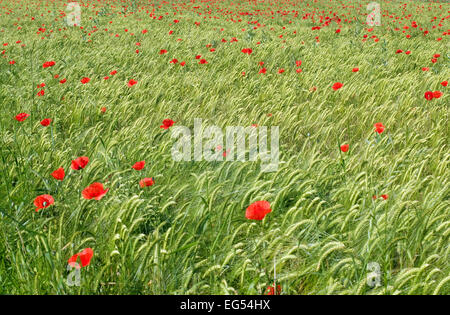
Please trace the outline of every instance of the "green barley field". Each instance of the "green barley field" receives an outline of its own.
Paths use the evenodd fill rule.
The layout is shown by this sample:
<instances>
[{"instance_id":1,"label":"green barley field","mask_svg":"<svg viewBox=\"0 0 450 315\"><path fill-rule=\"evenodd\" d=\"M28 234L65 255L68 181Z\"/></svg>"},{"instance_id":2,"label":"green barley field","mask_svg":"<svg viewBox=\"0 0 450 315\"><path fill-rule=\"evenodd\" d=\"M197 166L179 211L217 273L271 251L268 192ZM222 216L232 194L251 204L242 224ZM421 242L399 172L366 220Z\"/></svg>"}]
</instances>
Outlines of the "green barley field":
<instances>
[{"instance_id":1,"label":"green barley field","mask_svg":"<svg viewBox=\"0 0 450 315\"><path fill-rule=\"evenodd\" d=\"M340 294L377 295L450 294L450 194L449 147L450 3L443 1L378 1L378 7L365 0L153 1L82 0L71 4L60 0L1 0L0 11L0 294L269 294L295 295ZM176 161L171 153L178 140L173 134L180 126L191 131L194 140L194 119L202 119L202 128L241 126L247 131L268 128L268 149L272 149L274 128L279 127L279 161L276 169L266 173L260 160L250 161L249 138L244 161L238 161L224 144L202 148L224 158L220 161L195 160L193 146L187 160ZM264 200L270 207L262 220L247 215Z\"/></svg>"}]
</instances>

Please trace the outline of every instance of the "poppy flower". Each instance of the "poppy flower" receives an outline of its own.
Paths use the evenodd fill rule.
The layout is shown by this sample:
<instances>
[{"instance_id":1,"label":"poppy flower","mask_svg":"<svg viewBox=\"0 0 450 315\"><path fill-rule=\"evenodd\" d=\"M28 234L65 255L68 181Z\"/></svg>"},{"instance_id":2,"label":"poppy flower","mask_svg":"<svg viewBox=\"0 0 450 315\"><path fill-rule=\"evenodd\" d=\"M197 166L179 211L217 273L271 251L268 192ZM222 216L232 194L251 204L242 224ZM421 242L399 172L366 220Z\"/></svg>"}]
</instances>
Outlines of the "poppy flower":
<instances>
[{"instance_id":1,"label":"poppy flower","mask_svg":"<svg viewBox=\"0 0 450 315\"><path fill-rule=\"evenodd\" d=\"M388 195L386 194L382 194L381 197L385 200L389 199L388 198Z\"/></svg>"},{"instance_id":2,"label":"poppy flower","mask_svg":"<svg viewBox=\"0 0 450 315\"><path fill-rule=\"evenodd\" d=\"M382 123L375 123L374 125L375 129L375 133L376 131L379 135L380 134L384 131L385 127Z\"/></svg>"},{"instance_id":3,"label":"poppy flower","mask_svg":"<svg viewBox=\"0 0 450 315\"><path fill-rule=\"evenodd\" d=\"M267 70L266 68L262 68L259 70L259 74L265 74Z\"/></svg>"},{"instance_id":4,"label":"poppy flower","mask_svg":"<svg viewBox=\"0 0 450 315\"><path fill-rule=\"evenodd\" d=\"M349 150L349 144L345 144L340 146L341 151L345 153L346 152Z\"/></svg>"},{"instance_id":5,"label":"poppy flower","mask_svg":"<svg viewBox=\"0 0 450 315\"><path fill-rule=\"evenodd\" d=\"M400 49L399 48L396 52L396 54L402 53L404 51Z\"/></svg>"},{"instance_id":6,"label":"poppy flower","mask_svg":"<svg viewBox=\"0 0 450 315\"><path fill-rule=\"evenodd\" d=\"M52 120L49 118L45 118L47 119L43 119L40 123L41 125L45 127L49 126Z\"/></svg>"},{"instance_id":7,"label":"poppy flower","mask_svg":"<svg viewBox=\"0 0 450 315\"><path fill-rule=\"evenodd\" d=\"M442 86L446 87L448 85L448 81L444 81L440 83Z\"/></svg>"},{"instance_id":8,"label":"poppy flower","mask_svg":"<svg viewBox=\"0 0 450 315\"><path fill-rule=\"evenodd\" d=\"M137 162L131 167L136 170L141 170L143 169L145 165L145 161L138 161L140 162Z\"/></svg>"},{"instance_id":9,"label":"poppy flower","mask_svg":"<svg viewBox=\"0 0 450 315\"><path fill-rule=\"evenodd\" d=\"M51 173L51 176L55 178L57 180L63 181L62 180L64 179L65 175L65 173L64 168L60 167L62 168L59 168Z\"/></svg>"},{"instance_id":10,"label":"poppy flower","mask_svg":"<svg viewBox=\"0 0 450 315\"><path fill-rule=\"evenodd\" d=\"M79 170L85 168L85 167L88 163L90 158L83 156L71 161L71 168L74 170Z\"/></svg>"},{"instance_id":11,"label":"poppy flower","mask_svg":"<svg viewBox=\"0 0 450 315\"><path fill-rule=\"evenodd\" d=\"M79 81L83 84L87 84L86 83L90 82L90 78L84 77Z\"/></svg>"},{"instance_id":12,"label":"poppy flower","mask_svg":"<svg viewBox=\"0 0 450 315\"><path fill-rule=\"evenodd\" d=\"M432 100L434 96L432 91L426 91L424 95L425 99L430 100Z\"/></svg>"},{"instance_id":13,"label":"poppy flower","mask_svg":"<svg viewBox=\"0 0 450 315\"><path fill-rule=\"evenodd\" d=\"M246 209L246 213L245 215L247 219L256 220L260 220L264 219L265 216L273 210L270 209L270 205L269 202L265 201L257 201L253 203Z\"/></svg>"},{"instance_id":14,"label":"poppy flower","mask_svg":"<svg viewBox=\"0 0 450 315\"><path fill-rule=\"evenodd\" d=\"M434 91L433 93L433 97L435 98L439 98L444 94L442 92L438 91Z\"/></svg>"},{"instance_id":15,"label":"poppy flower","mask_svg":"<svg viewBox=\"0 0 450 315\"><path fill-rule=\"evenodd\" d=\"M43 194L45 195L40 195L36 197L34 201L34 205L37 207L35 211L37 212L41 209L47 208L48 207L53 204L54 204L54 199L51 195Z\"/></svg>"},{"instance_id":16,"label":"poppy flower","mask_svg":"<svg viewBox=\"0 0 450 315\"><path fill-rule=\"evenodd\" d=\"M302 63L302 61L300 60L298 60L295 62L297 67L300 67Z\"/></svg>"},{"instance_id":17,"label":"poppy flower","mask_svg":"<svg viewBox=\"0 0 450 315\"><path fill-rule=\"evenodd\" d=\"M356 67L352 69L352 72L358 72L359 70L360 69Z\"/></svg>"},{"instance_id":18,"label":"poppy flower","mask_svg":"<svg viewBox=\"0 0 450 315\"><path fill-rule=\"evenodd\" d=\"M100 109L102 113L105 113L107 109L106 107L103 107Z\"/></svg>"},{"instance_id":19,"label":"poppy flower","mask_svg":"<svg viewBox=\"0 0 450 315\"><path fill-rule=\"evenodd\" d=\"M17 115L16 114L15 118L17 121L22 122L25 120L26 120L27 117L29 117L29 114L25 113L21 113Z\"/></svg>"},{"instance_id":20,"label":"poppy flower","mask_svg":"<svg viewBox=\"0 0 450 315\"><path fill-rule=\"evenodd\" d=\"M160 128L167 129L171 127L174 123L174 121L169 119L164 119L161 126L160 127Z\"/></svg>"},{"instance_id":21,"label":"poppy flower","mask_svg":"<svg viewBox=\"0 0 450 315\"><path fill-rule=\"evenodd\" d=\"M63 79L59 81L61 85L62 84L66 83L67 80L65 79Z\"/></svg>"},{"instance_id":22,"label":"poppy flower","mask_svg":"<svg viewBox=\"0 0 450 315\"><path fill-rule=\"evenodd\" d=\"M98 200L102 199L107 192L108 192L109 188L105 190L102 183L95 182L83 190L82 193L83 198L88 199L93 199Z\"/></svg>"},{"instance_id":23,"label":"poppy flower","mask_svg":"<svg viewBox=\"0 0 450 315\"><path fill-rule=\"evenodd\" d=\"M118 71L114 70L110 72L110 75L114 75L118 73L116 72Z\"/></svg>"},{"instance_id":24,"label":"poppy flower","mask_svg":"<svg viewBox=\"0 0 450 315\"><path fill-rule=\"evenodd\" d=\"M275 291L274 286L268 286L266 290L266 295L275 295ZM281 287L282 286L278 285L277 284L276 295L280 295L281 293Z\"/></svg>"},{"instance_id":25,"label":"poppy flower","mask_svg":"<svg viewBox=\"0 0 450 315\"><path fill-rule=\"evenodd\" d=\"M429 67L422 67L422 71L425 71L423 72L428 71L429 71Z\"/></svg>"},{"instance_id":26,"label":"poppy flower","mask_svg":"<svg viewBox=\"0 0 450 315\"><path fill-rule=\"evenodd\" d=\"M200 64L207 64L208 62L207 63L206 59L201 59L199 63Z\"/></svg>"},{"instance_id":27,"label":"poppy flower","mask_svg":"<svg viewBox=\"0 0 450 315\"><path fill-rule=\"evenodd\" d=\"M145 187L154 185L155 182L153 177L151 178L146 178L142 179L139 183L140 187L143 188Z\"/></svg>"},{"instance_id":28,"label":"poppy flower","mask_svg":"<svg viewBox=\"0 0 450 315\"><path fill-rule=\"evenodd\" d=\"M167 50L163 49L161 49L159 53L161 55L162 55L168 52Z\"/></svg>"},{"instance_id":29,"label":"poppy flower","mask_svg":"<svg viewBox=\"0 0 450 315\"><path fill-rule=\"evenodd\" d=\"M43 65L43 68L46 68L51 67L55 65L55 62L53 61L47 61L49 62L45 62Z\"/></svg>"},{"instance_id":30,"label":"poppy flower","mask_svg":"<svg viewBox=\"0 0 450 315\"><path fill-rule=\"evenodd\" d=\"M342 88L343 84L339 82L335 82L337 83L334 83L332 87L335 91L341 88Z\"/></svg>"},{"instance_id":31,"label":"poppy flower","mask_svg":"<svg viewBox=\"0 0 450 315\"><path fill-rule=\"evenodd\" d=\"M296 69L296 71L297 73L301 73L303 71L301 70L303 69L300 68Z\"/></svg>"},{"instance_id":32,"label":"poppy flower","mask_svg":"<svg viewBox=\"0 0 450 315\"><path fill-rule=\"evenodd\" d=\"M252 53L252 49L250 48L245 48L241 50L242 53L250 55Z\"/></svg>"},{"instance_id":33,"label":"poppy flower","mask_svg":"<svg viewBox=\"0 0 450 315\"><path fill-rule=\"evenodd\" d=\"M83 267L84 267L89 265L94 253L93 254L93 250L90 248L86 248L81 252L76 254L69 258L68 263L70 266L74 267L76 266L76 262L79 256L80 259L81 265Z\"/></svg>"},{"instance_id":34,"label":"poppy flower","mask_svg":"<svg viewBox=\"0 0 450 315\"><path fill-rule=\"evenodd\" d=\"M129 87L130 87L138 83L136 80L131 79L131 81L130 79L127 85Z\"/></svg>"}]
</instances>

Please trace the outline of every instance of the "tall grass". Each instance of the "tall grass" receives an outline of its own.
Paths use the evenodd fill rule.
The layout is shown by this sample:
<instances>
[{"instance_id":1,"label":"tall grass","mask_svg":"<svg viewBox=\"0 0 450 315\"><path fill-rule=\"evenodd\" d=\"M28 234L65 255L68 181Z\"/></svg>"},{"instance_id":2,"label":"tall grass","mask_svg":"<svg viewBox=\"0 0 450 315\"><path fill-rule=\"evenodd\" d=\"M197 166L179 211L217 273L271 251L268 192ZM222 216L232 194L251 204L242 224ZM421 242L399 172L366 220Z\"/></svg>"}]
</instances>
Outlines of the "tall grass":
<instances>
[{"instance_id":1,"label":"tall grass","mask_svg":"<svg viewBox=\"0 0 450 315\"><path fill-rule=\"evenodd\" d=\"M136 14L126 13L118 2L102 1L99 8L83 7L82 29L66 27L57 10L64 10L64 1L49 2L50 7L40 7L30 1L28 11L16 2L7 5L15 9L8 15L1 9L1 42L9 43L0 64L0 294L260 294L273 283L274 263L283 294L450 294L449 240L450 226L449 200L448 91L438 83L450 78L448 40L436 41L441 31L431 30L433 16L445 17L449 4L429 4L433 10L416 12L416 1L409 4L407 13L432 33L426 37L417 29L409 30L413 38L392 30L397 24L383 17L384 26L369 32L363 24L366 7L342 9L338 1L309 1L287 4L276 2L280 10L300 10L298 18L276 14L274 19L263 16L233 16L242 23L228 22L215 7L211 9L219 19L206 19L186 9L174 17L172 5L157 7L156 16L164 15L161 21L148 17L154 7L139 2ZM204 125L233 126L280 126L280 167L275 173L262 173L258 162L176 162L172 160L170 132L158 128L166 117L192 129L194 118L202 118ZM348 11L359 20L342 26L338 35L335 24L316 32L310 19L302 20L303 8L312 13L314 7L341 13ZM91 265L81 269L81 286L67 286L67 258L87 247L95 249ZM272 210L261 223L245 219L245 208L256 200L269 200ZM97 180L110 189L102 201L84 200L80 191ZM381 265L381 285L373 288L367 285L368 265L373 261ZM56 204L36 213L32 201L39 194L52 194ZM70 161L85 154L91 161L81 172L70 169ZM382 8L400 16L403 10L398 3L381 1ZM56 182L49 174L60 166L68 172L63 182ZM428 101L422 96L426 90L443 90L443 97ZM155 177L156 185L141 190L137 182L144 177ZM242 11L267 8L271 5L242 2ZM382 121L387 129L377 138L372 124ZM134 162L144 160L148 163L140 173L130 168ZM12 118L21 111L31 114L21 124ZM36 85L45 82L45 96L38 98ZM215 4L221 8L239 10L226 1ZM51 127L41 127L40 119L53 118ZM168 64L173 57L186 62L186 66ZM40 66L50 59L57 63L49 70ZM341 153L338 146L344 143L350 144L349 152ZM296 73L295 60L302 60L302 73ZM249 19L267 25L255 30ZM345 85L336 92L330 87L338 81ZM68 80L64 85L53 78L54 73ZM254 50L250 57L240 51L248 46ZM262 60L268 73L257 74ZM410 50L412 55L396 54L396 49ZM437 63L429 63L435 53L442 54ZM114 69L119 73L107 80L102 79ZM128 79L138 80L138 84L128 89ZM92 78L86 86L79 83L82 77ZM197 53L209 63L198 65ZM38 27L48 28L44 34L36 34ZM371 197L388 194L388 200ZM26 47L13 44L20 39ZM89 35L95 25L99 31ZM208 43L217 51L209 52ZM372 34L381 39L374 43ZM234 36L239 42L229 43Z\"/></svg>"}]
</instances>

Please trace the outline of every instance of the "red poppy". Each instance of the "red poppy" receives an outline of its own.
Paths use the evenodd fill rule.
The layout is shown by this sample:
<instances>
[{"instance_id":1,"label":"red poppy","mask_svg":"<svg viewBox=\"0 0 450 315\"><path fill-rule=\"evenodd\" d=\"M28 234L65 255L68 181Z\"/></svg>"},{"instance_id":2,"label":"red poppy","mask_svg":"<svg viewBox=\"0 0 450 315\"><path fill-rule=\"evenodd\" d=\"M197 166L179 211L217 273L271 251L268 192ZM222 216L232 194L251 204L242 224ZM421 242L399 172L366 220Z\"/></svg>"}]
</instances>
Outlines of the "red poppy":
<instances>
[{"instance_id":1,"label":"red poppy","mask_svg":"<svg viewBox=\"0 0 450 315\"><path fill-rule=\"evenodd\" d=\"M400 49L399 48L396 52L396 54L402 53L404 51Z\"/></svg>"},{"instance_id":2,"label":"red poppy","mask_svg":"<svg viewBox=\"0 0 450 315\"><path fill-rule=\"evenodd\" d=\"M145 165L145 161L138 161L140 162L137 162L131 167L136 170L141 170L143 169Z\"/></svg>"},{"instance_id":3,"label":"red poppy","mask_svg":"<svg viewBox=\"0 0 450 315\"><path fill-rule=\"evenodd\" d=\"M448 85L448 81L444 81L440 83L442 86L446 87Z\"/></svg>"},{"instance_id":4,"label":"red poppy","mask_svg":"<svg viewBox=\"0 0 450 315\"><path fill-rule=\"evenodd\" d=\"M15 119L20 122L25 121L28 116L29 118L29 114L25 113L21 113L17 115L16 114Z\"/></svg>"},{"instance_id":5,"label":"red poppy","mask_svg":"<svg viewBox=\"0 0 450 315\"><path fill-rule=\"evenodd\" d=\"M335 91L343 87L343 84L339 82L335 82L337 83L334 83L332 87Z\"/></svg>"},{"instance_id":6,"label":"red poppy","mask_svg":"<svg viewBox=\"0 0 450 315\"><path fill-rule=\"evenodd\" d=\"M388 198L388 195L386 194L382 194L381 197L385 200L389 199Z\"/></svg>"},{"instance_id":7,"label":"red poppy","mask_svg":"<svg viewBox=\"0 0 450 315\"><path fill-rule=\"evenodd\" d=\"M80 259L81 265L83 267L84 267L89 265L94 253L93 254L93 250L90 248L86 248L81 252L76 254L69 258L68 263L70 266L74 267L76 266L76 262L79 256Z\"/></svg>"},{"instance_id":8,"label":"red poppy","mask_svg":"<svg viewBox=\"0 0 450 315\"><path fill-rule=\"evenodd\" d=\"M266 295L275 295L275 291L274 286L268 286L266 290ZM280 295L281 293L281 286L279 285L277 285L276 295Z\"/></svg>"},{"instance_id":9,"label":"red poppy","mask_svg":"<svg viewBox=\"0 0 450 315\"><path fill-rule=\"evenodd\" d=\"M439 98L444 94L442 92L438 91L434 91L433 93L433 97L435 98Z\"/></svg>"},{"instance_id":10,"label":"red poppy","mask_svg":"<svg viewBox=\"0 0 450 315\"><path fill-rule=\"evenodd\" d=\"M432 100L434 96L432 91L426 91L424 95L425 99L430 100Z\"/></svg>"},{"instance_id":11,"label":"red poppy","mask_svg":"<svg viewBox=\"0 0 450 315\"><path fill-rule=\"evenodd\" d=\"M154 185L155 182L153 177L151 178L146 178L142 179L139 183L140 187L143 188L145 187Z\"/></svg>"},{"instance_id":12,"label":"red poppy","mask_svg":"<svg viewBox=\"0 0 450 315\"><path fill-rule=\"evenodd\" d=\"M47 61L49 62L45 62L43 65L43 68L46 68L51 67L55 65L55 62L53 61Z\"/></svg>"},{"instance_id":13,"label":"red poppy","mask_svg":"<svg viewBox=\"0 0 450 315\"><path fill-rule=\"evenodd\" d=\"M88 163L90 158L83 156L71 161L71 168L74 170L78 170L83 169Z\"/></svg>"},{"instance_id":14,"label":"red poppy","mask_svg":"<svg viewBox=\"0 0 450 315\"><path fill-rule=\"evenodd\" d=\"M88 199L93 199L98 200L102 199L107 192L108 192L109 188L105 190L102 183L95 182L83 190L82 193L83 198Z\"/></svg>"},{"instance_id":15,"label":"red poppy","mask_svg":"<svg viewBox=\"0 0 450 315\"><path fill-rule=\"evenodd\" d=\"M266 68L262 68L259 70L259 74L265 74L267 70Z\"/></svg>"},{"instance_id":16,"label":"red poppy","mask_svg":"<svg viewBox=\"0 0 450 315\"><path fill-rule=\"evenodd\" d=\"M138 83L136 80L131 79L131 81L130 79L127 85L129 86L127 87L130 87Z\"/></svg>"},{"instance_id":17,"label":"red poppy","mask_svg":"<svg viewBox=\"0 0 450 315\"><path fill-rule=\"evenodd\" d=\"M100 109L102 113L105 113L107 109L106 107L103 107Z\"/></svg>"},{"instance_id":18,"label":"red poppy","mask_svg":"<svg viewBox=\"0 0 450 315\"><path fill-rule=\"evenodd\" d=\"M207 63L206 59L201 59L199 63L200 64L207 64L208 62Z\"/></svg>"},{"instance_id":19,"label":"red poppy","mask_svg":"<svg viewBox=\"0 0 450 315\"><path fill-rule=\"evenodd\" d=\"M356 67L352 69L352 72L358 72L359 70L360 69Z\"/></svg>"},{"instance_id":20,"label":"red poppy","mask_svg":"<svg viewBox=\"0 0 450 315\"><path fill-rule=\"evenodd\" d=\"M86 83L90 82L90 78L84 77L79 81L83 84L87 84Z\"/></svg>"},{"instance_id":21,"label":"red poppy","mask_svg":"<svg viewBox=\"0 0 450 315\"><path fill-rule=\"evenodd\" d=\"M295 62L297 67L300 67L302 63L302 61L300 60L298 60Z\"/></svg>"},{"instance_id":22,"label":"red poppy","mask_svg":"<svg viewBox=\"0 0 450 315\"><path fill-rule=\"evenodd\" d=\"M40 123L41 125L45 127L50 125L50 124L52 120L49 118L45 118L47 119L43 119Z\"/></svg>"},{"instance_id":23,"label":"red poppy","mask_svg":"<svg viewBox=\"0 0 450 315\"><path fill-rule=\"evenodd\" d=\"M62 84L66 83L67 80L65 79L63 79L59 81L61 85Z\"/></svg>"},{"instance_id":24,"label":"red poppy","mask_svg":"<svg viewBox=\"0 0 450 315\"><path fill-rule=\"evenodd\" d=\"M59 168L51 173L51 176L55 178L57 180L63 181L62 180L64 179L65 175L65 173L64 168L60 167L62 168Z\"/></svg>"},{"instance_id":25,"label":"red poppy","mask_svg":"<svg viewBox=\"0 0 450 315\"><path fill-rule=\"evenodd\" d=\"M161 126L160 127L160 128L167 129L171 127L174 123L174 121L169 119L164 119Z\"/></svg>"},{"instance_id":26,"label":"red poppy","mask_svg":"<svg viewBox=\"0 0 450 315\"><path fill-rule=\"evenodd\" d=\"M40 195L36 197L34 201L34 205L37 207L35 211L37 212L41 209L47 208L48 207L53 204L54 204L54 199L51 195L43 194L45 195Z\"/></svg>"},{"instance_id":27,"label":"red poppy","mask_svg":"<svg viewBox=\"0 0 450 315\"><path fill-rule=\"evenodd\" d=\"M163 49L161 50L160 50L159 54L161 55L167 53L168 51L164 49Z\"/></svg>"},{"instance_id":28,"label":"red poppy","mask_svg":"<svg viewBox=\"0 0 450 315\"><path fill-rule=\"evenodd\" d=\"M264 219L265 216L273 210L270 209L270 205L269 202L265 201L257 201L253 203L246 209L246 213L245 215L247 219L256 220L260 220Z\"/></svg>"},{"instance_id":29,"label":"red poppy","mask_svg":"<svg viewBox=\"0 0 450 315\"><path fill-rule=\"evenodd\" d=\"M114 70L110 72L110 75L114 75L118 73L116 72L118 71Z\"/></svg>"},{"instance_id":30,"label":"red poppy","mask_svg":"<svg viewBox=\"0 0 450 315\"><path fill-rule=\"evenodd\" d=\"M376 131L379 135L380 134L384 131L385 127L382 123L375 123L374 125L375 129L375 133Z\"/></svg>"},{"instance_id":31,"label":"red poppy","mask_svg":"<svg viewBox=\"0 0 450 315\"><path fill-rule=\"evenodd\" d=\"M252 49L250 48L245 48L241 50L242 53L250 55L252 53Z\"/></svg>"},{"instance_id":32,"label":"red poppy","mask_svg":"<svg viewBox=\"0 0 450 315\"><path fill-rule=\"evenodd\" d=\"M346 152L349 150L349 144L345 144L340 146L341 151L345 153Z\"/></svg>"}]
</instances>

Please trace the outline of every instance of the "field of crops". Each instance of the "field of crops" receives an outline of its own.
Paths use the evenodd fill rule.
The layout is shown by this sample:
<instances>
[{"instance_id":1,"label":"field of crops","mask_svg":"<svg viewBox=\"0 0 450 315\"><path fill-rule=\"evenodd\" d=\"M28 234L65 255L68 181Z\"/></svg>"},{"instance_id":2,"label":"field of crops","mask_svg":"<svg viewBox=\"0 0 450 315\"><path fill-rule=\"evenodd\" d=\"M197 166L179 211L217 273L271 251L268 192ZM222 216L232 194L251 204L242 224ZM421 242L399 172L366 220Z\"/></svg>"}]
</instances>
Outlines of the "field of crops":
<instances>
[{"instance_id":1,"label":"field of crops","mask_svg":"<svg viewBox=\"0 0 450 315\"><path fill-rule=\"evenodd\" d=\"M364 0L235 0L148 1L86 0L68 4L61 0L0 0L0 294L450 294L450 189L449 152L450 6L449 2L377 0L377 5ZM203 147L223 160L194 159L194 150L181 162L173 157L174 130L191 130L194 140L195 119L202 121L202 128L240 126L249 132L267 127L270 152L279 142L279 162L270 172L263 169L261 160L250 161L250 150L245 151L245 161L231 160L235 153L224 145ZM279 138L269 138L278 126Z\"/></svg>"}]
</instances>

